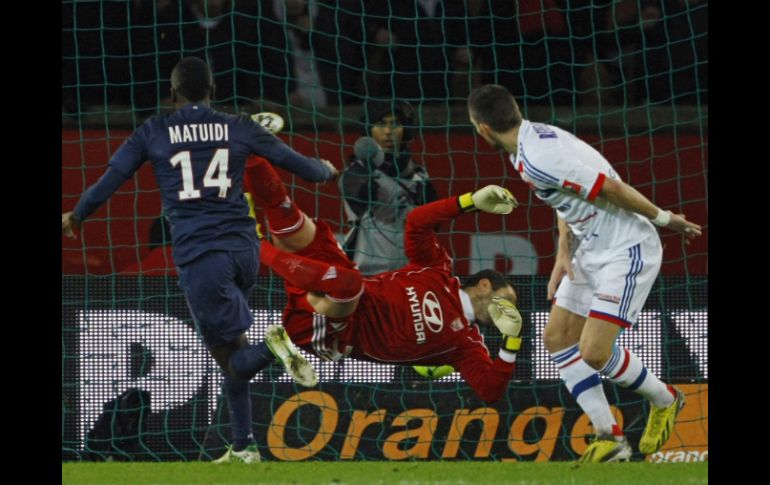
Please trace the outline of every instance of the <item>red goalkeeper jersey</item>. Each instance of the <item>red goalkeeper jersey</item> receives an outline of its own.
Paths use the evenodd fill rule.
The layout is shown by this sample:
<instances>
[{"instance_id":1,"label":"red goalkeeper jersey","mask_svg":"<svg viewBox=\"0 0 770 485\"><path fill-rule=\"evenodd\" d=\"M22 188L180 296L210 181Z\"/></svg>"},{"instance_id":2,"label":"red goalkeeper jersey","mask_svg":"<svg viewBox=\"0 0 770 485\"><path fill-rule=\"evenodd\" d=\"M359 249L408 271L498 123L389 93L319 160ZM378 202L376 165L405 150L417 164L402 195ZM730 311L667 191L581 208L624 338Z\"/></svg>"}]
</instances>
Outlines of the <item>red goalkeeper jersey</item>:
<instances>
[{"instance_id":1,"label":"red goalkeeper jersey","mask_svg":"<svg viewBox=\"0 0 770 485\"><path fill-rule=\"evenodd\" d=\"M333 319L314 312L306 299L306 292L287 283L288 301L283 323L294 343L326 360L338 360L345 357L390 364L427 365L451 364L483 400L492 401L499 399L504 393L514 366L498 358L492 359L477 326L466 318L461 300L459 279L451 276L451 258L439 244L434 231L436 225L454 218L461 213L456 196L415 208L408 216L405 233L405 251L410 263L401 269L364 278L364 289L355 312L344 319ZM332 263L352 267L328 227L320 221L314 243L296 254Z\"/></svg>"}]
</instances>

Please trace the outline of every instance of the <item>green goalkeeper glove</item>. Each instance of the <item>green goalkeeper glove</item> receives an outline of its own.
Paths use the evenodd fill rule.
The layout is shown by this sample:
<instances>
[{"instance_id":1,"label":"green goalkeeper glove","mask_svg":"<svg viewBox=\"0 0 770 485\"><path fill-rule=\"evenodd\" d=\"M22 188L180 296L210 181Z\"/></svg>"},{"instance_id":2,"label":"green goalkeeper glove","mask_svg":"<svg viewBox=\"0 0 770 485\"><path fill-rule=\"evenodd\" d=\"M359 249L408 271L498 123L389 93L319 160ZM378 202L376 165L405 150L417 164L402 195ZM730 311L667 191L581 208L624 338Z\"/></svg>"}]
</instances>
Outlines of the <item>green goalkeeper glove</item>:
<instances>
[{"instance_id":1,"label":"green goalkeeper glove","mask_svg":"<svg viewBox=\"0 0 770 485\"><path fill-rule=\"evenodd\" d=\"M516 306L509 300L502 297L497 296L492 298L492 302L487 307L489 314L495 325L504 336L503 349L509 352L515 353L520 349L521 343L522 318Z\"/></svg>"},{"instance_id":2,"label":"green goalkeeper glove","mask_svg":"<svg viewBox=\"0 0 770 485\"><path fill-rule=\"evenodd\" d=\"M248 192L244 192L243 195L247 202L249 207L249 217L256 219L256 206L252 194ZM262 240L266 238L262 230L262 224L258 222L256 224L256 231L258 239Z\"/></svg>"},{"instance_id":3,"label":"green goalkeeper glove","mask_svg":"<svg viewBox=\"0 0 770 485\"><path fill-rule=\"evenodd\" d=\"M495 214L509 214L518 204L512 193L503 187L495 185L489 185L472 193L467 193L460 196L458 200L461 209L466 212L476 209L485 212Z\"/></svg>"}]
</instances>

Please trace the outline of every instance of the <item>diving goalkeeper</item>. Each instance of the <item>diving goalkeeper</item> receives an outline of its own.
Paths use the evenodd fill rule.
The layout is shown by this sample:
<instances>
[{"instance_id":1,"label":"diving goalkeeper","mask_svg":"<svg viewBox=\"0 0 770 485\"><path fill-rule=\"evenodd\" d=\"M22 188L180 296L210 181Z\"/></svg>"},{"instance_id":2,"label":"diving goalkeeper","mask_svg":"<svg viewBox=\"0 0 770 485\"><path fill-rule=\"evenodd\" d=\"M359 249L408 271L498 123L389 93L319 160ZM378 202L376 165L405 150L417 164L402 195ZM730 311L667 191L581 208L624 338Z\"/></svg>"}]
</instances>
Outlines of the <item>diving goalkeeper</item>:
<instances>
[{"instance_id":1,"label":"diving goalkeeper","mask_svg":"<svg viewBox=\"0 0 770 485\"><path fill-rule=\"evenodd\" d=\"M262 241L260 260L284 278L288 301L283 313L283 324L295 344L325 360L337 361L346 357L381 363L405 365L453 365L481 399L491 402L503 397L521 344L522 319L516 307L517 293L500 272L484 270L471 276L462 288L458 279L451 276L452 259L439 244L434 231L436 225L475 210L496 214L508 214L518 205L509 191L491 184L475 192L440 200L415 208L406 219L405 252L409 263L400 269L364 277L342 250L326 223L312 220L300 210L288 196L283 183L269 163L255 163L246 173L261 189L252 195L256 203L263 206L273 243ZM504 343L496 359L491 357L477 325L495 325L504 336Z\"/></svg>"}]
</instances>

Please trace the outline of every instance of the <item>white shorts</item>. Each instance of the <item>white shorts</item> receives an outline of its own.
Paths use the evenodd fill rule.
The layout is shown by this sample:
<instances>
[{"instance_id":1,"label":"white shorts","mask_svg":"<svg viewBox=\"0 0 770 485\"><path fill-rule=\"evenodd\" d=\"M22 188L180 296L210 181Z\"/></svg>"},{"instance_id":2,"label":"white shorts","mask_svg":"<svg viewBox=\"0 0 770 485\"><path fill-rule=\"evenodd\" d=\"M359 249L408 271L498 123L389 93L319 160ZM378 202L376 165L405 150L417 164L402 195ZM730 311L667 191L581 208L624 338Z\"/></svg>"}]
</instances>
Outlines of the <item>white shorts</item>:
<instances>
[{"instance_id":1,"label":"white shorts","mask_svg":"<svg viewBox=\"0 0 770 485\"><path fill-rule=\"evenodd\" d=\"M564 276L555 295L555 304L581 316L601 319L618 325L624 328L628 328L634 325L656 279L662 262L662 248L658 235L654 234L638 244L620 251L595 254L578 250L572 260L574 276L573 281Z\"/></svg>"}]
</instances>

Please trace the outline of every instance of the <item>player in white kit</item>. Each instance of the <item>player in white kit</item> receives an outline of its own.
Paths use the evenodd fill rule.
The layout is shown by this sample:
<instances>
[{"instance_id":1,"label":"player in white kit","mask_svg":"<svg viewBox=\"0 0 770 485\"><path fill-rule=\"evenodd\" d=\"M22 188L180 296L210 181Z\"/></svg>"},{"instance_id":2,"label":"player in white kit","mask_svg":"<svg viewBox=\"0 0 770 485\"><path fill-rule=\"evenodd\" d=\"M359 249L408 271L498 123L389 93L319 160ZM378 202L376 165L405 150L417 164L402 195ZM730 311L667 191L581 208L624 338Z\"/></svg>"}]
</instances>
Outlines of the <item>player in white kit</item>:
<instances>
[{"instance_id":1,"label":"player in white kit","mask_svg":"<svg viewBox=\"0 0 770 485\"><path fill-rule=\"evenodd\" d=\"M647 455L658 451L670 436L678 413L684 403L683 393L655 377L631 350L618 347L614 344L621 331L634 325L660 269L662 257L661 241L653 224L680 232L690 239L701 235L701 227L686 220L684 216L661 210L639 192L623 182L602 155L577 137L557 127L523 119L514 98L506 88L498 85L485 85L472 91L468 99L469 116L476 130L491 146L509 152L511 163L538 198L556 210L559 234L556 260L548 285L548 299L555 298L542 339L567 387L594 426L596 437L581 458L585 463L629 460L631 448L613 416L601 385L600 373L619 386L635 391L651 401L650 415L638 449Z\"/></svg>"}]
</instances>

